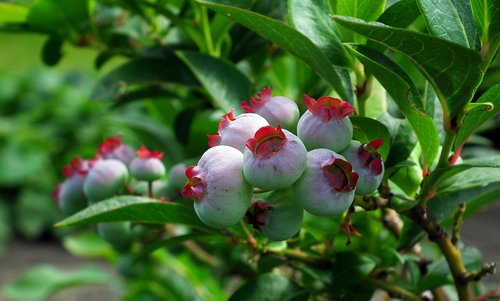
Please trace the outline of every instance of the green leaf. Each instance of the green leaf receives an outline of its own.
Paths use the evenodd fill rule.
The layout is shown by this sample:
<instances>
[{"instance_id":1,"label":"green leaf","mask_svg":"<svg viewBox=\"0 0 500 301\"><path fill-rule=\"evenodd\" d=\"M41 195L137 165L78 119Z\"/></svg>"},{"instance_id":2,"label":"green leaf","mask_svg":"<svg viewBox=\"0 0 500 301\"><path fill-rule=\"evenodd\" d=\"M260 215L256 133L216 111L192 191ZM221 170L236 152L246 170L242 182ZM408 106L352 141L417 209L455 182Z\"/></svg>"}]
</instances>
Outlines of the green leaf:
<instances>
[{"instance_id":1,"label":"green leaf","mask_svg":"<svg viewBox=\"0 0 500 301\"><path fill-rule=\"evenodd\" d=\"M472 50L442 39L403 29L387 26L381 23L367 22L353 18L335 16L334 18L337 23L408 57L420 70L433 86L443 107L445 126L450 126L451 119L455 118L471 100L477 86L481 80L481 56ZM381 83L382 79L378 78Z\"/></svg>"},{"instance_id":2,"label":"green leaf","mask_svg":"<svg viewBox=\"0 0 500 301\"><path fill-rule=\"evenodd\" d=\"M488 167L496 168L500 168L500 156L494 156L496 157L484 158L476 158L465 161L461 164L458 164L453 166L441 168L435 170L423 181L422 186L422 192L425 196L425 194L430 191L436 190L440 187L441 183L451 177L471 168L490 168ZM500 177L496 180L500 181Z\"/></svg>"},{"instance_id":3,"label":"green leaf","mask_svg":"<svg viewBox=\"0 0 500 301\"><path fill-rule=\"evenodd\" d=\"M363 64L368 72L374 75L392 97L416 133L418 141L422 147L422 151L424 158L424 166L429 167L432 163L437 155L439 144L439 139L438 134L431 116L430 116L423 111L423 105L417 89L407 74L398 66L386 56L372 49L358 45L351 45L350 49Z\"/></svg>"},{"instance_id":4,"label":"green leaf","mask_svg":"<svg viewBox=\"0 0 500 301\"><path fill-rule=\"evenodd\" d=\"M288 0L288 6L291 22L296 29L310 39L327 57L333 65L344 67L352 67L352 61L341 42L338 31L335 25L331 20L329 16L329 9L327 1L299 0Z\"/></svg>"},{"instance_id":5,"label":"green leaf","mask_svg":"<svg viewBox=\"0 0 500 301\"><path fill-rule=\"evenodd\" d=\"M82 32L82 28L85 28L90 18L92 5L88 4L93 1L81 0L70 1L60 0L39 0L32 3L28 12L27 22L30 27L36 30L64 37L70 37L73 42L76 42Z\"/></svg>"},{"instance_id":6,"label":"green leaf","mask_svg":"<svg viewBox=\"0 0 500 301\"><path fill-rule=\"evenodd\" d=\"M78 257L87 258L101 258L112 259L116 253L108 243L104 241L94 229L90 229L89 231L80 232L73 234L63 236L63 244L65 249L69 251L73 255Z\"/></svg>"},{"instance_id":7,"label":"green leaf","mask_svg":"<svg viewBox=\"0 0 500 301\"><path fill-rule=\"evenodd\" d=\"M332 283L334 283L336 288L340 288L343 290L347 289L352 286L363 281L373 270L376 266L375 260L368 256L352 252L342 252L337 254L333 270L333 276Z\"/></svg>"},{"instance_id":8,"label":"green leaf","mask_svg":"<svg viewBox=\"0 0 500 301\"><path fill-rule=\"evenodd\" d=\"M153 252L161 248L165 248L177 245L184 242L191 240L196 240L203 237L209 235L205 233L190 233L188 234L182 235L169 238L162 240L157 241L146 246L141 251L136 257L133 261L137 261L143 258L145 258Z\"/></svg>"},{"instance_id":9,"label":"green leaf","mask_svg":"<svg viewBox=\"0 0 500 301\"><path fill-rule=\"evenodd\" d=\"M479 108L475 109L467 114L464 118L462 126L459 131L455 141L455 149L460 148L469 138L483 123L497 115L500 111L500 83L498 83L492 87L482 95L475 103L490 103L494 105L493 109L486 111Z\"/></svg>"},{"instance_id":10,"label":"green leaf","mask_svg":"<svg viewBox=\"0 0 500 301\"><path fill-rule=\"evenodd\" d=\"M471 0L471 6L473 13L474 19L481 33L481 41L484 43L489 43L493 41L499 37L500 33L500 3L496 0Z\"/></svg>"},{"instance_id":11,"label":"green leaf","mask_svg":"<svg viewBox=\"0 0 500 301\"><path fill-rule=\"evenodd\" d=\"M217 58L213 57L193 51L177 51L176 54L190 69L211 97L215 107L227 112L234 108L236 112L241 112L240 101L246 101L250 96L250 82L248 78L232 64Z\"/></svg>"},{"instance_id":12,"label":"green leaf","mask_svg":"<svg viewBox=\"0 0 500 301\"><path fill-rule=\"evenodd\" d=\"M333 15L338 15L354 17L367 21L374 21L381 15L384 10L386 2L385 0L358 0L354 1L350 0L329 0L331 9ZM356 40L352 32L346 31L343 27L340 30L344 41L349 42L362 42L357 39Z\"/></svg>"},{"instance_id":13,"label":"green leaf","mask_svg":"<svg viewBox=\"0 0 500 301\"><path fill-rule=\"evenodd\" d=\"M22 276L6 287L3 292L11 301L41 301L46 300L51 296L64 289L75 286L95 284L110 284L110 275L99 268L90 266L77 269L69 272L60 270L48 265L42 265L32 268L21 275Z\"/></svg>"},{"instance_id":14,"label":"green leaf","mask_svg":"<svg viewBox=\"0 0 500 301\"><path fill-rule=\"evenodd\" d=\"M229 301L252 301L256 300L269 301L304 301L308 300L309 293L287 278L277 273L268 273L260 275L256 278L249 281L235 292L230 298Z\"/></svg>"},{"instance_id":15,"label":"green leaf","mask_svg":"<svg viewBox=\"0 0 500 301\"><path fill-rule=\"evenodd\" d=\"M388 128L391 138L389 146L390 150L387 159L384 163L386 169L396 166L398 163L406 161L416 145L417 141L415 133L406 119L395 118L387 113L377 119Z\"/></svg>"},{"instance_id":16,"label":"green leaf","mask_svg":"<svg viewBox=\"0 0 500 301\"><path fill-rule=\"evenodd\" d=\"M182 224L210 231L197 217L192 207L175 203L168 203L142 197L126 196L120 196L96 203L58 223L54 226L61 227L95 224L105 222L113 222L126 221L146 223L167 224L165 223Z\"/></svg>"},{"instance_id":17,"label":"green leaf","mask_svg":"<svg viewBox=\"0 0 500 301\"><path fill-rule=\"evenodd\" d=\"M53 66L55 65L59 62L63 55L62 51L62 47L64 43L64 40L56 36L50 36L46 41L44 44L42 51L42 58L43 62L49 66Z\"/></svg>"},{"instance_id":18,"label":"green leaf","mask_svg":"<svg viewBox=\"0 0 500 301\"><path fill-rule=\"evenodd\" d=\"M93 89L90 97L94 100L118 100L131 90L137 85L155 85L169 83L175 83L187 85L196 85L197 81L190 72L179 59L172 55L165 59L149 58L139 58L126 63L116 68L107 74L98 81Z\"/></svg>"},{"instance_id":19,"label":"green leaf","mask_svg":"<svg viewBox=\"0 0 500 301\"><path fill-rule=\"evenodd\" d=\"M347 94L338 72L331 64L328 58L311 40L295 29L281 22L250 11L230 6L220 4L215 1L198 1L217 12L225 15L269 40L275 43L282 48L303 61L322 77L332 85L341 98L353 101L349 94Z\"/></svg>"},{"instance_id":20,"label":"green leaf","mask_svg":"<svg viewBox=\"0 0 500 301\"><path fill-rule=\"evenodd\" d=\"M378 22L395 27L404 28L408 27L420 14L416 0L402 0L395 3L386 9L383 13L377 20Z\"/></svg>"},{"instance_id":21,"label":"green leaf","mask_svg":"<svg viewBox=\"0 0 500 301\"><path fill-rule=\"evenodd\" d=\"M4 2L0 3L0 23L6 23L10 22L15 23L21 23L25 22L27 15L28 10L24 6L12 3L2 3Z\"/></svg>"},{"instance_id":22,"label":"green leaf","mask_svg":"<svg viewBox=\"0 0 500 301\"><path fill-rule=\"evenodd\" d=\"M353 125L353 133L354 139L359 141L363 143L367 143L373 140L379 139L383 139L384 143L378 151L384 161L386 159L389 152L391 138L388 130L386 126L380 122L374 119L366 117L358 116L349 117Z\"/></svg>"},{"instance_id":23,"label":"green leaf","mask_svg":"<svg viewBox=\"0 0 500 301\"><path fill-rule=\"evenodd\" d=\"M469 1L459 0L418 0L419 7L426 21L429 32L433 35L456 43L472 49L478 49L478 36L476 28L474 25L471 7Z\"/></svg>"}]
</instances>

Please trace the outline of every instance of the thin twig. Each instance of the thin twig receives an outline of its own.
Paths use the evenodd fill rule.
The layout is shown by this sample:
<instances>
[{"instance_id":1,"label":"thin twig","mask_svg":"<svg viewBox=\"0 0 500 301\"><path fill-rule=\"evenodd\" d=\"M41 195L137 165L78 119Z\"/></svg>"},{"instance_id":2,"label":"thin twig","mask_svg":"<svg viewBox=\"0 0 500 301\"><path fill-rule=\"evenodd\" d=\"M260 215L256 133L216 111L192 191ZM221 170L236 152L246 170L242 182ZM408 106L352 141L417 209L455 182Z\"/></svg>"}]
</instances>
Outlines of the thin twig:
<instances>
[{"instance_id":1,"label":"thin twig","mask_svg":"<svg viewBox=\"0 0 500 301\"><path fill-rule=\"evenodd\" d=\"M454 215L454 221L452 229L452 236L451 240L453 244L453 245L457 246L457 244L461 239L460 233L461 231L461 227L463 223L463 219L466 208L465 203L460 203L458 208Z\"/></svg>"}]
</instances>

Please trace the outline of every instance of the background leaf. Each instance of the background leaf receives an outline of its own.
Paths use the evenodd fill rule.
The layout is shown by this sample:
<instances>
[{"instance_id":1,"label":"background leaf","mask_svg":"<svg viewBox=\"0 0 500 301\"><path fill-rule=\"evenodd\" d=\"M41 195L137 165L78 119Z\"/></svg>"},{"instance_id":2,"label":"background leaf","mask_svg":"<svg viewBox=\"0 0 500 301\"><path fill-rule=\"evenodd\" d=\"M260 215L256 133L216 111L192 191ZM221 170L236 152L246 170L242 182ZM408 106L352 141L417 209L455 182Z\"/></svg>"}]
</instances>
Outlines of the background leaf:
<instances>
[{"instance_id":1,"label":"background leaf","mask_svg":"<svg viewBox=\"0 0 500 301\"><path fill-rule=\"evenodd\" d=\"M44 44L42 51L42 58L43 62L49 66L53 66L57 64L59 62L63 55L62 51L62 47L64 43L64 40L56 36L49 36L49 37Z\"/></svg>"},{"instance_id":2,"label":"background leaf","mask_svg":"<svg viewBox=\"0 0 500 301\"><path fill-rule=\"evenodd\" d=\"M415 133L407 120L403 119L395 118L387 113L377 119L388 128L391 138L389 148L389 153L387 159L384 163L385 168L387 169L394 166L399 163L407 160L416 145L417 141Z\"/></svg>"},{"instance_id":3,"label":"background leaf","mask_svg":"<svg viewBox=\"0 0 500 301\"><path fill-rule=\"evenodd\" d=\"M27 271L18 279L3 289L4 294L12 301L40 301L47 300L49 297L62 290L69 287L93 284L110 284L110 275L106 272L96 267L85 267L69 272L59 270L51 266L45 265L40 265Z\"/></svg>"},{"instance_id":4,"label":"background leaf","mask_svg":"<svg viewBox=\"0 0 500 301\"><path fill-rule=\"evenodd\" d=\"M452 118L456 117L459 113L472 98L476 88L481 79L481 57L478 53L451 42L445 40L409 30L392 27L377 23L368 23L358 19L338 16L333 17L337 23L408 57L420 70L433 86L442 104L445 120L449 123Z\"/></svg>"},{"instance_id":5,"label":"background leaf","mask_svg":"<svg viewBox=\"0 0 500 301\"><path fill-rule=\"evenodd\" d=\"M498 83L483 94L475 103L480 103L491 102L494 106L492 110L488 111L481 110L481 108L475 109L466 115L463 121L462 127L460 129L455 141L455 149L459 148L462 144L466 142L469 138L483 123L492 118L496 116L500 111L500 83Z\"/></svg>"},{"instance_id":6,"label":"background leaf","mask_svg":"<svg viewBox=\"0 0 500 301\"><path fill-rule=\"evenodd\" d=\"M231 64L220 59L193 51L178 51L176 53L180 58L191 70L211 97L215 107L227 112L234 108L236 112L241 113L240 102L245 101L251 96L250 86L250 82L246 76Z\"/></svg>"},{"instance_id":7,"label":"background leaf","mask_svg":"<svg viewBox=\"0 0 500 301\"><path fill-rule=\"evenodd\" d=\"M289 0L288 5L291 22L296 29L310 39L323 52L333 65L344 67L352 67L352 61L342 44L338 31L334 23L329 16L329 9L327 1L299 0Z\"/></svg>"},{"instance_id":8,"label":"background leaf","mask_svg":"<svg viewBox=\"0 0 500 301\"><path fill-rule=\"evenodd\" d=\"M143 197L125 196L120 196L96 203L58 223L54 226L60 227L95 224L105 222L132 221L131 222L153 223L164 224L168 223L183 224L204 229L208 229L197 217L192 206L181 205L176 203L167 203Z\"/></svg>"},{"instance_id":9,"label":"background leaf","mask_svg":"<svg viewBox=\"0 0 500 301\"><path fill-rule=\"evenodd\" d=\"M420 14L416 0L401 0L389 6L377 20L378 22L395 27L404 28L408 27Z\"/></svg>"},{"instance_id":10,"label":"background leaf","mask_svg":"<svg viewBox=\"0 0 500 301\"><path fill-rule=\"evenodd\" d=\"M235 21L252 30L267 39L268 39L308 64L312 69L329 82L341 98L352 101L352 97L342 84L340 76L323 52L309 39L295 29L281 22L247 10L220 4L214 1L199 1L203 4L219 13L224 14Z\"/></svg>"},{"instance_id":11,"label":"background leaf","mask_svg":"<svg viewBox=\"0 0 500 301\"><path fill-rule=\"evenodd\" d=\"M0 2L0 23L4 23L11 22L21 23L25 21L27 16L27 12L28 12L27 8L21 5L16 4L12 3L6 3L2 2L1 4Z\"/></svg>"},{"instance_id":12,"label":"background leaf","mask_svg":"<svg viewBox=\"0 0 500 301\"><path fill-rule=\"evenodd\" d=\"M229 301L252 301L256 300L269 301L304 301L308 300L309 294L306 290L302 289L296 284L287 278L276 273L267 273L261 275L254 279L247 282L232 295Z\"/></svg>"},{"instance_id":13,"label":"background leaf","mask_svg":"<svg viewBox=\"0 0 500 301\"><path fill-rule=\"evenodd\" d=\"M418 0L419 7L426 21L429 32L435 36L443 38L469 48L477 50L479 45L478 33L474 24L470 2L462 0Z\"/></svg>"},{"instance_id":14,"label":"background leaf","mask_svg":"<svg viewBox=\"0 0 500 301\"><path fill-rule=\"evenodd\" d=\"M116 68L107 74L98 81L93 89L90 97L94 100L118 100L122 97L137 85L156 85L168 83L175 83L187 85L196 85L197 81L189 70L185 67L183 63L173 55L169 55L166 59L152 58L140 58L132 60Z\"/></svg>"},{"instance_id":15,"label":"background leaf","mask_svg":"<svg viewBox=\"0 0 500 301\"><path fill-rule=\"evenodd\" d=\"M424 158L424 165L428 167L432 164L437 154L439 145L439 139L438 134L431 116L422 111L423 106L417 89L407 74L386 56L376 51L360 45L354 46L349 47L355 55L364 65L369 72L374 75L392 97L416 133L419 142L422 147L422 151Z\"/></svg>"}]
</instances>

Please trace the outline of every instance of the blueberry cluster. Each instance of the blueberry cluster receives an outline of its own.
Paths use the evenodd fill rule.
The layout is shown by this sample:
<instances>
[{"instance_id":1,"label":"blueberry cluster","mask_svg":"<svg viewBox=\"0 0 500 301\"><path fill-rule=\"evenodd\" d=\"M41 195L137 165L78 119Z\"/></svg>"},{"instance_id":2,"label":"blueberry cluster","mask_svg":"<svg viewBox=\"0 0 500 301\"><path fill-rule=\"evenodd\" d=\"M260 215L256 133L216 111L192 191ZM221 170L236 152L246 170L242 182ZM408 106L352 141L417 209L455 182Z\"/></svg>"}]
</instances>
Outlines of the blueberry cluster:
<instances>
[{"instance_id":1,"label":"blueberry cluster","mask_svg":"<svg viewBox=\"0 0 500 301\"><path fill-rule=\"evenodd\" d=\"M303 218L303 209L316 216L329 216L340 215L352 205L355 194L365 195L374 192L380 184L385 168L377 150L382 146L383 140L375 140L365 144L353 139L353 126L347 115L354 113L354 109L349 103L326 95L316 100L305 94L304 98L308 110L299 118L299 110L295 101L283 96L272 97L270 88L266 88L248 103L242 102L242 108L247 112L235 117L234 110L226 114L220 122L217 135L209 135L209 148L202 156L197 165L186 169L188 182L182 190L183 196L194 200L194 208L199 218L210 227L223 228L236 224L243 218L263 235L273 240L285 240L295 235L300 229Z\"/></svg>"}]
</instances>

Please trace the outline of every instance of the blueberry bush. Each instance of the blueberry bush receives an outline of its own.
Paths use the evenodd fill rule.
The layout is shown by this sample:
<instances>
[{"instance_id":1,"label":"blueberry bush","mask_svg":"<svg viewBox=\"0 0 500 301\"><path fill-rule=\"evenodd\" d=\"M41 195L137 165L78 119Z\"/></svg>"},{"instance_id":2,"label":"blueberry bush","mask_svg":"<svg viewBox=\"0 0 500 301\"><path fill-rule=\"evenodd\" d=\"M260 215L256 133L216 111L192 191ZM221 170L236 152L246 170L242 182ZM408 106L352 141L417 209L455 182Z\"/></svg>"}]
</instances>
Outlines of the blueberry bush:
<instances>
[{"instance_id":1,"label":"blueberry bush","mask_svg":"<svg viewBox=\"0 0 500 301\"><path fill-rule=\"evenodd\" d=\"M68 228L68 246L76 253L87 253L92 243L108 249L106 257L115 264L124 284L121 288L123 300L369 300L377 292L387 300L486 300L500 295L480 280L495 272L495 263L484 262L479 250L461 241L462 222L469 216L500 198L500 156L493 145L500 99L497 52L500 44L500 2L493 0L338 0L238 1L212 0L80 0L76 1L40 0L29 3L1 3L0 30L14 32L37 32L48 36L41 57L50 66L64 59L64 43L96 49L95 68L100 68L115 56L125 58L125 62L99 78L89 95L92 100L110 102L113 108L132 106L132 102L147 101L148 112L162 127L143 128L144 141L136 145L127 145L125 135L105 137L92 156L72 159L63 169L64 178L53 194L66 218L56 223L56 228ZM168 134L154 135L159 130Z\"/></svg>"}]
</instances>

